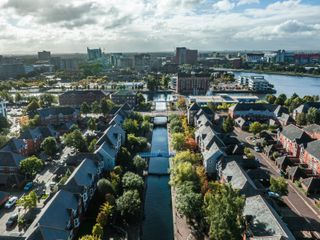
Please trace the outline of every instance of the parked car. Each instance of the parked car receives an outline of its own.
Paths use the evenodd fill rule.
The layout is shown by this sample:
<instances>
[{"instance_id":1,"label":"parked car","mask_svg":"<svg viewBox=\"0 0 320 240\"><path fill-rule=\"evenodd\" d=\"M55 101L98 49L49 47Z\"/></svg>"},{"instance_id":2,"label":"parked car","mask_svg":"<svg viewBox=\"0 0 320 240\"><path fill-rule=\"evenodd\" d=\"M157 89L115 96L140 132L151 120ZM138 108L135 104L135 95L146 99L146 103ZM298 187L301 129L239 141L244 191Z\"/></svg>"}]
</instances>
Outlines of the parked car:
<instances>
[{"instance_id":1,"label":"parked car","mask_svg":"<svg viewBox=\"0 0 320 240\"><path fill-rule=\"evenodd\" d=\"M16 203L18 199L18 197L14 196L12 197L6 202L5 207L7 209L9 209L13 207Z\"/></svg>"},{"instance_id":2,"label":"parked car","mask_svg":"<svg viewBox=\"0 0 320 240\"><path fill-rule=\"evenodd\" d=\"M33 186L33 182L28 182L24 187L24 191L29 191Z\"/></svg>"},{"instance_id":3,"label":"parked car","mask_svg":"<svg viewBox=\"0 0 320 240\"><path fill-rule=\"evenodd\" d=\"M270 191L269 192L268 190L267 195L271 198L279 199L280 197L281 196L277 193Z\"/></svg>"},{"instance_id":4,"label":"parked car","mask_svg":"<svg viewBox=\"0 0 320 240\"><path fill-rule=\"evenodd\" d=\"M9 218L6 223L6 227L9 228L13 227L17 222L18 218L18 213L13 213L15 214L12 214Z\"/></svg>"}]
</instances>

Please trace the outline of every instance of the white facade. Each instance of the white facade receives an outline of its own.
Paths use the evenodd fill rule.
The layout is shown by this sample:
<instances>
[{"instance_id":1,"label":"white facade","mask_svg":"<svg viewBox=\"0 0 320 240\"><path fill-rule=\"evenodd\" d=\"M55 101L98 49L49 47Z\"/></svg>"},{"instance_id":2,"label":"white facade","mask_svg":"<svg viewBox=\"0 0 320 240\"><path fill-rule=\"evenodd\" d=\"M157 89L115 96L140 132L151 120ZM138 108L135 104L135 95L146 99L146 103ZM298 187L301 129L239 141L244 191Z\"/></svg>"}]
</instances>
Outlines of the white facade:
<instances>
[{"instance_id":1,"label":"white facade","mask_svg":"<svg viewBox=\"0 0 320 240\"><path fill-rule=\"evenodd\" d=\"M6 102L4 101L0 101L0 116L7 117L7 115Z\"/></svg>"}]
</instances>

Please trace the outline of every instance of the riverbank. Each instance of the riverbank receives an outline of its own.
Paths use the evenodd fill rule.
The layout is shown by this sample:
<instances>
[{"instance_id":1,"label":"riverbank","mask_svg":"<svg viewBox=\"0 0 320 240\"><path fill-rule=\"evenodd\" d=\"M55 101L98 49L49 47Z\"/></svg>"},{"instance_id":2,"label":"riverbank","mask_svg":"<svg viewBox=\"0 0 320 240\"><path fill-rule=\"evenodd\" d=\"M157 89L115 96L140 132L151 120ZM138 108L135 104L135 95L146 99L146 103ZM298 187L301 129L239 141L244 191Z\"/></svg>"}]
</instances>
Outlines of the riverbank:
<instances>
[{"instance_id":1,"label":"riverbank","mask_svg":"<svg viewBox=\"0 0 320 240\"><path fill-rule=\"evenodd\" d=\"M280 75L288 76L305 77L320 78L320 75L304 73L286 72L279 72L267 70L263 70L245 69L227 69L233 72L243 72L252 73L263 74Z\"/></svg>"}]
</instances>

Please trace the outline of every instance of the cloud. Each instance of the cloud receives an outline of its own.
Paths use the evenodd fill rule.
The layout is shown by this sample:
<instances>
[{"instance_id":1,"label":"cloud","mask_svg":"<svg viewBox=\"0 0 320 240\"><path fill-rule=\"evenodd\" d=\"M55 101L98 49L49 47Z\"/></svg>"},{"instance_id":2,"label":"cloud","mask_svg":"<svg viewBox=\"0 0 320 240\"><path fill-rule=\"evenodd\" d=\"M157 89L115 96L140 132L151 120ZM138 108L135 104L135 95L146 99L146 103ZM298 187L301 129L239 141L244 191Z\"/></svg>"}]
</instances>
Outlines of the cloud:
<instances>
[{"instance_id":1,"label":"cloud","mask_svg":"<svg viewBox=\"0 0 320 240\"><path fill-rule=\"evenodd\" d=\"M213 5L213 9L219 11L227 11L231 10L235 7L235 3L230 1L231 0L220 0L214 4Z\"/></svg>"},{"instance_id":2,"label":"cloud","mask_svg":"<svg viewBox=\"0 0 320 240\"><path fill-rule=\"evenodd\" d=\"M245 5L249 4L253 4L256 3L256 4L260 3L260 0L240 0L237 2L237 6Z\"/></svg>"},{"instance_id":3,"label":"cloud","mask_svg":"<svg viewBox=\"0 0 320 240\"><path fill-rule=\"evenodd\" d=\"M287 21L282 23L275 27L274 30L275 32L284 33L301 33L308 32L319 31L320 29L320 25L318 24L313 25L311 24L307 24L300 22L296 20L289 20Z\"/></svg>"}]
</instances>

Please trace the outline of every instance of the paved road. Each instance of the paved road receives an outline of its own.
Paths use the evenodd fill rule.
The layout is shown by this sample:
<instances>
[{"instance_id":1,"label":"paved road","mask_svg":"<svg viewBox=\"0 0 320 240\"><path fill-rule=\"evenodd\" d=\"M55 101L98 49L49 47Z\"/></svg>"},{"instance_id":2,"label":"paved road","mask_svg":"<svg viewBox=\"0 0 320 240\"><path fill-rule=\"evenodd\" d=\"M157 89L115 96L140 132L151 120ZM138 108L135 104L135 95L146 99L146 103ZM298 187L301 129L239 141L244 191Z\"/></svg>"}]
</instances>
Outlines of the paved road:
<instances>
[{"instance_id":1,"label":"paved road","mask_svg":"<svg viewBox=\"0 0 320 240\"><path fill-rule=\"evenodd\" d=\"M291 230L297 234L297 232L310 231L313 239L320 239L320 212L311 202L311 200L301 193L294 185L291 181L287 181L288 183L288 195L282 198L289 208L290 211L283 209L282 213L283 219L288 225ZM273 176L280 176L279 170L273 162L267 158L264 154L260 153L254 152L254 154L259 160L262 169L269 173ZM242 131L236 128L235 134L237 135L238 139L252 146L252 142L248 139L252 135Z\"/></svg>"}]
</instances>

